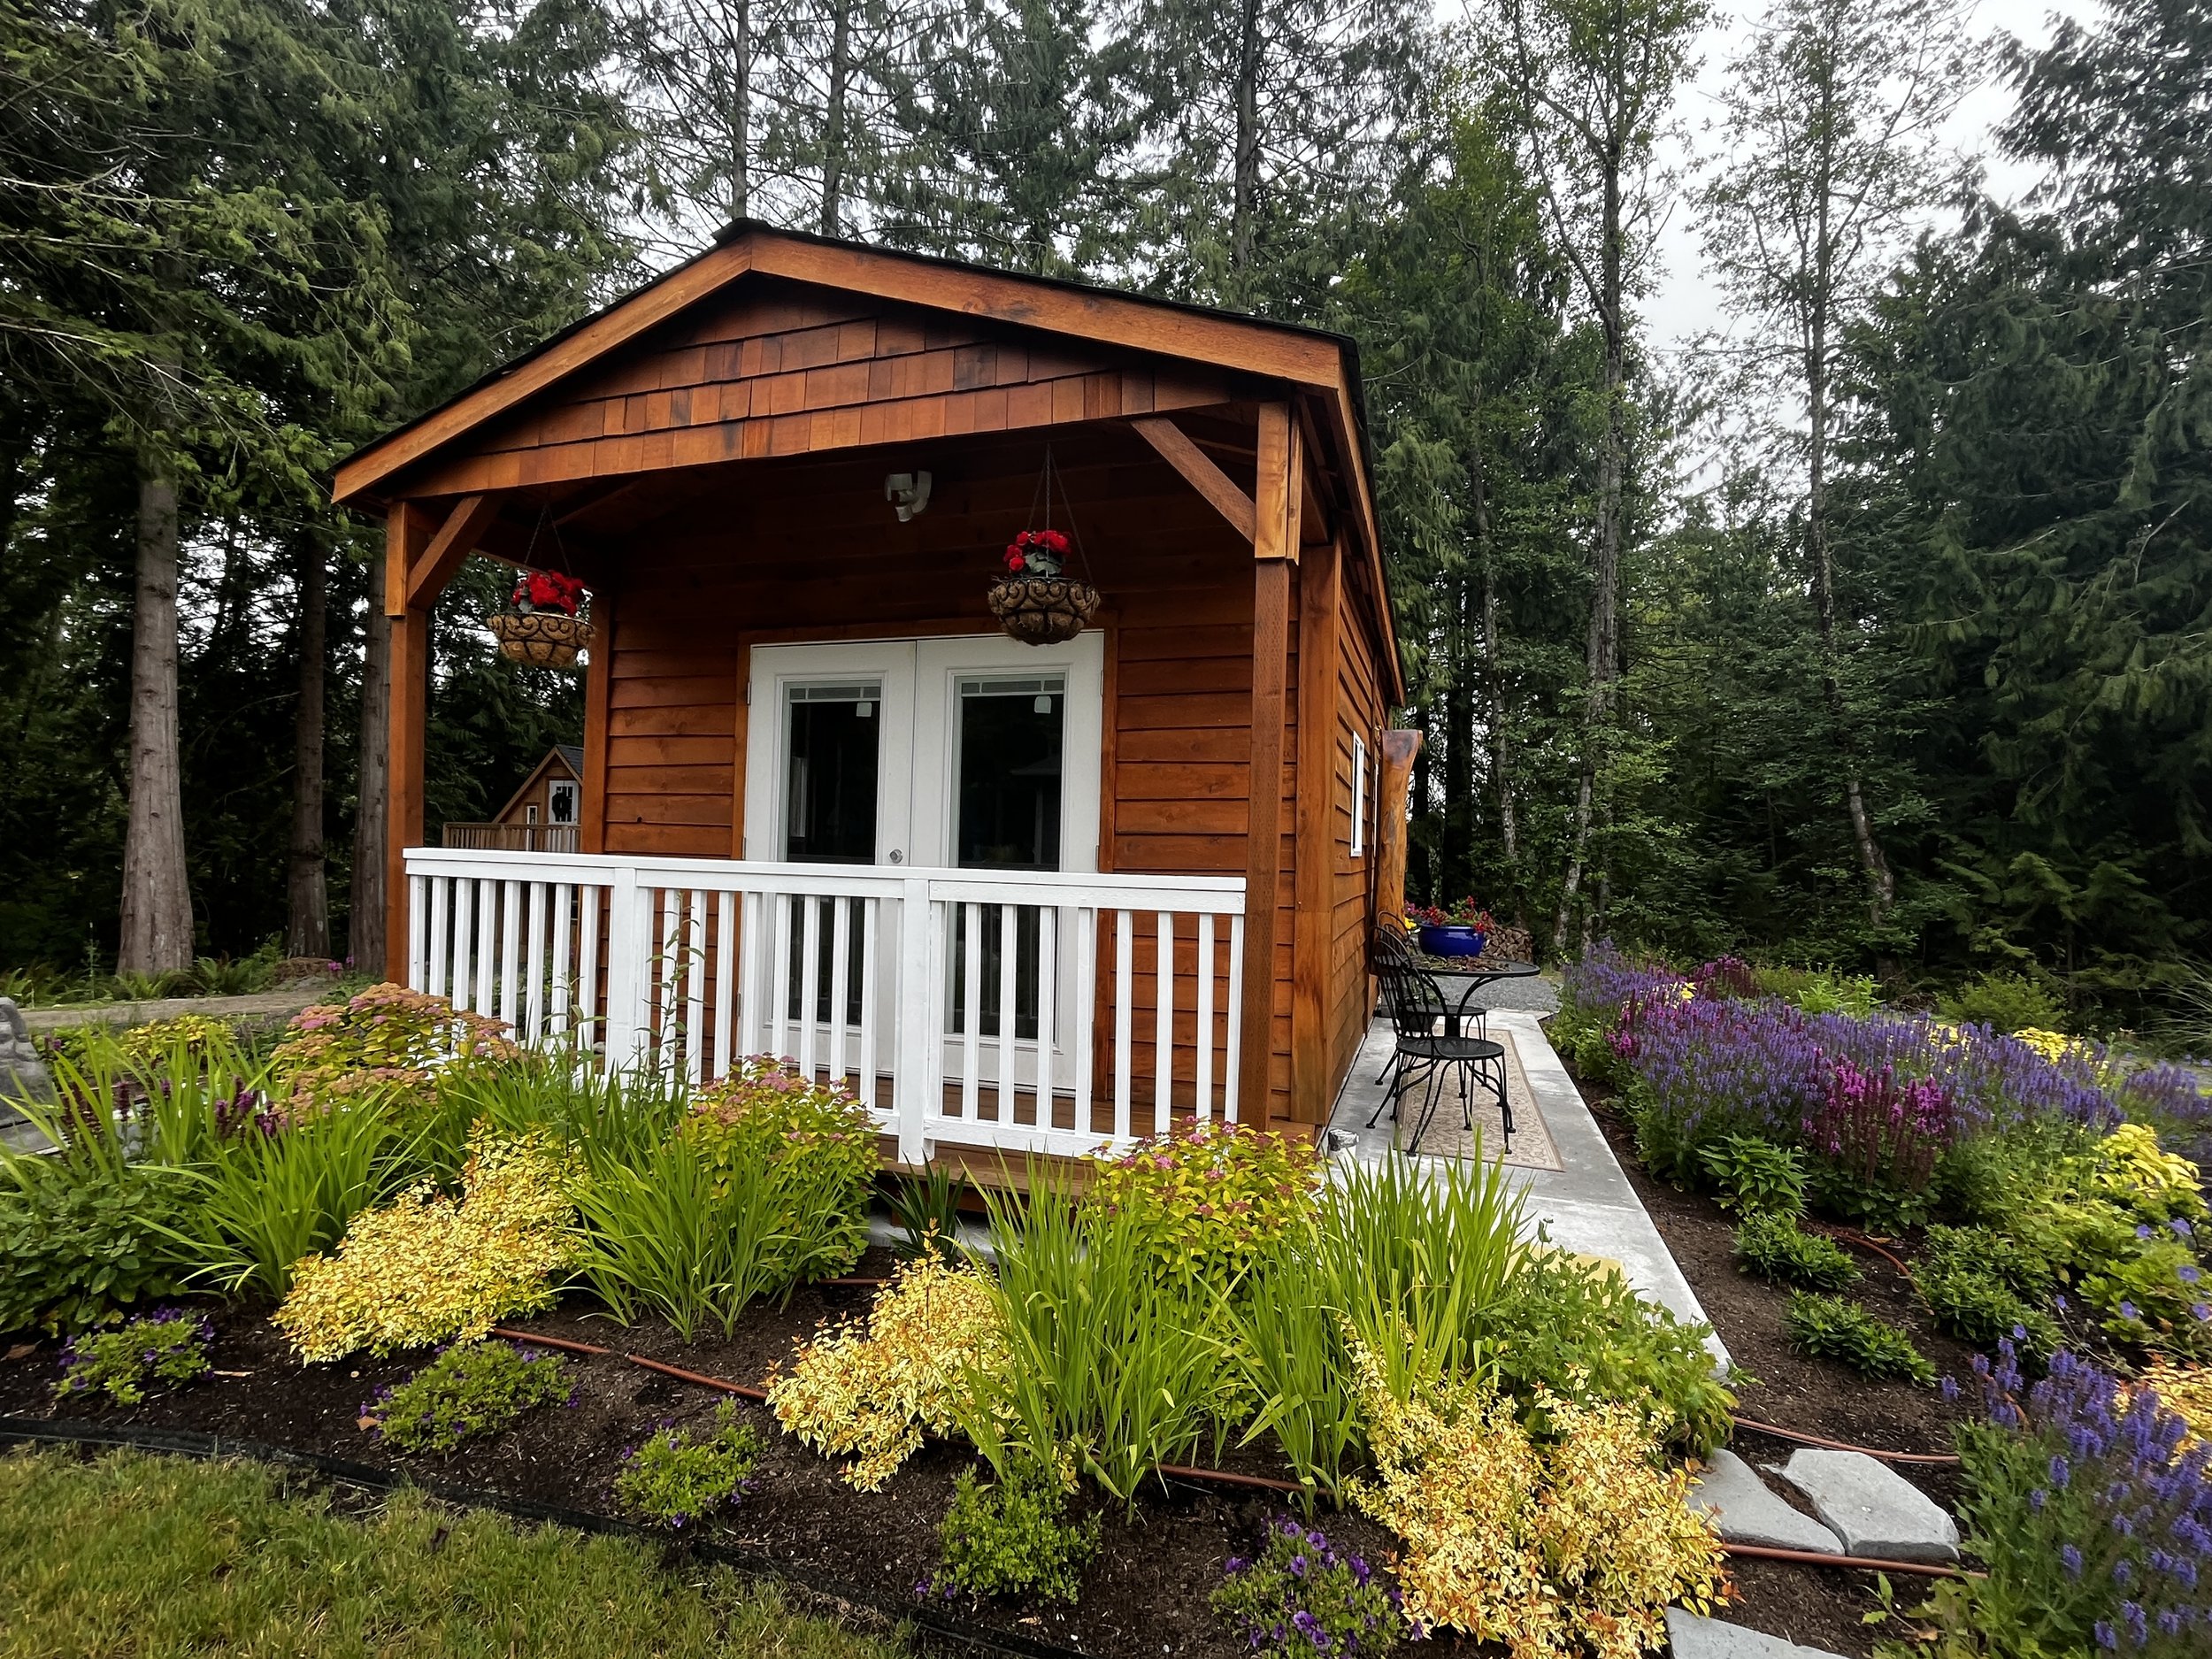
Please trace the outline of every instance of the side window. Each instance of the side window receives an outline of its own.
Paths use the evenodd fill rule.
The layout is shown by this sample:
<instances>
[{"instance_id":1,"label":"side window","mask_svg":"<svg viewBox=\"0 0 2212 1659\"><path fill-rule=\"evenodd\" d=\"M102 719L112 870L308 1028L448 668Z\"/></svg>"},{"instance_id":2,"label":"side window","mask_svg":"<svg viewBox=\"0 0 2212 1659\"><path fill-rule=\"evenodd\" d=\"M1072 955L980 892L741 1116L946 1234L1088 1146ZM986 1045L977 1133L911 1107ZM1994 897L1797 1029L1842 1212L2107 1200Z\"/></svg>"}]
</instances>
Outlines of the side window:
<instances>
[{"instance_id":1,"label":"side window","mask_svg":"<svg viewBox=\"0 0 2212 1659\"><path fill-rule=\"evenodd\" d=\"M1365 817L1367 795L1367 750L1363 737L1355 734L1352 755L1350 856L1356 858L1364 855L1366 833Z\"/></svg>"}]
</instances>

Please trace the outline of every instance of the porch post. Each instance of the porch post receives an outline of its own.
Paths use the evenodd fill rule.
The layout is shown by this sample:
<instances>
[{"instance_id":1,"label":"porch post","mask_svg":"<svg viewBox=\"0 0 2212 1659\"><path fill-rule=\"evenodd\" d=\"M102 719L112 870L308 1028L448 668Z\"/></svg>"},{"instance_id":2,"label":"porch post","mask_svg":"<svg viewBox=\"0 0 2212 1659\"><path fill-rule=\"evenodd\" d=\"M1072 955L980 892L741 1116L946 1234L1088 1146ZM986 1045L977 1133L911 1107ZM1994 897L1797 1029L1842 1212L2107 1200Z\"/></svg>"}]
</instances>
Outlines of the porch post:
<instances>
[{"instance_id":1,"label":"porch post","mask_svg":"<svg viewBox=\"0 0 2212 1659\"><path fill-rule=\"evenodd\" d=\"M1240 1121L1262 1129L1270 1122L1275 1042L1276 961L1282 867L1282 795L1288 686L1293 568L1299 554L1299 431L1286 403L1263 403L1258 411L1256 509L1253 684L1250 730L1247 881L1238 1112Z\"/></svg>"},{"instance_id":2,"label":"porch post","mask_svg":"<svg viewBox=\"0 0 2212 1659\"><path fill-rule=\"evenodd\" d=\"M406 849L425 845L424 757L429 667L427 607L409 603L410 575L430 540L429 518L413 503L403 501L392 504L388 516L384 603L390 630L388 718L388 831L386 839L387 870L386 979L404 984L408 974L410 892L404 857Z\"/></svg>"},{"instance_id":3,"label":"porch post","mask_svg":"<svg viewBox=\"0 0 2212 1659\"><path fill-rule=\"evenodd\" d=\"M1338 767L1340 542L1334 539L1303 549L1300 577L1297 720L1298 754L1295 773L1295 894L1292 1019L1292 1117L1300 1123L1320 1125L1327 1119L1335 1061L1330 1023L1337 843Z\"/></svg>"}]
</instances>

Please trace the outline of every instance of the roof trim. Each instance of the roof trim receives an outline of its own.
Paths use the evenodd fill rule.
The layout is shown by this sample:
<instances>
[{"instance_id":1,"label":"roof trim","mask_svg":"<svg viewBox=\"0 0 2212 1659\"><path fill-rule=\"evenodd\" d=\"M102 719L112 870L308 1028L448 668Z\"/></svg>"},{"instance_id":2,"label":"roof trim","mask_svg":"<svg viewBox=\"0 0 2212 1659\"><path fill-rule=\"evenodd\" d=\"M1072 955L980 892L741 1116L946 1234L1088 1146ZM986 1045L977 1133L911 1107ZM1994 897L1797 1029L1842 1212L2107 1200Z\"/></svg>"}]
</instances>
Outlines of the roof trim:
<instances>
[{"instance_id":1,"label":"roof trim","mask_svg":"<svg viewBox=\"0 0 2212 1659\"><path fill-rule=\"evenodd\" d=\"M1059 279L1016 275L956 260L879 248L737 219L719 233L713 246L497 368L442 405L365 445L338 465L333 498L338 503L377 504L378 486L464 434L751 272L1016 325L1332 390L1356 373L1350 339L1313 328Z\"/></svg>"}]
</instances>

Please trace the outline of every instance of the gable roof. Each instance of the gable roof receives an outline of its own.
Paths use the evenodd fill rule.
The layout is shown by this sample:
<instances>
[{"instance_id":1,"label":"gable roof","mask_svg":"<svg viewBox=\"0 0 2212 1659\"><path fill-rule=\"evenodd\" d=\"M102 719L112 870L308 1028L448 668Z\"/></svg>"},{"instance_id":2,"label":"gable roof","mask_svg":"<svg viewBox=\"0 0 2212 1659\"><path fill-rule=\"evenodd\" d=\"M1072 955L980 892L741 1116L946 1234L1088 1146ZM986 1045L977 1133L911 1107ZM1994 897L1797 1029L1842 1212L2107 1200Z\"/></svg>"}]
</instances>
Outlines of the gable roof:
<instances>
[{"instance_id":1,"label":"gable roof","mask_svg":"<svg viewBox=\"0 0 2212 1659\"><path fill-rule=\"evenodd\" d=\"M583 776L583 750L580 745L555 744L549 749L492 818L492 822L503 822L538 788L549 772L557 764L563 766L579 781Z\"/></svg>"},{"instance_id":2,"label":"gable roof","mask_svg":"<svg viewBox=\"0 0 2212 1659\"><path fill-rule=\"evenodd\" d=\"M492 437L487 431L554 386L565 386L632 342L755 273L974 321L987 321L1238 376L1285 383L1307 406L1349 502L1349 518L1376 588L1385 636L1393 633L1371 482L1356 346L1348 337L1303 326L1060 279L1014 274L958 260L881 249L739 219L726 226L707 250L489 373L451 400L364 446L338 465L334 501L381 512L396 498L454 493L429 471L434 460L455 457ZM702 432L680 461L736 458L704 447L710 434ZM1385 671L1403 695L1394 641ZM533 481L515 475L492 487Z\"/></svg>"}]
</instances>

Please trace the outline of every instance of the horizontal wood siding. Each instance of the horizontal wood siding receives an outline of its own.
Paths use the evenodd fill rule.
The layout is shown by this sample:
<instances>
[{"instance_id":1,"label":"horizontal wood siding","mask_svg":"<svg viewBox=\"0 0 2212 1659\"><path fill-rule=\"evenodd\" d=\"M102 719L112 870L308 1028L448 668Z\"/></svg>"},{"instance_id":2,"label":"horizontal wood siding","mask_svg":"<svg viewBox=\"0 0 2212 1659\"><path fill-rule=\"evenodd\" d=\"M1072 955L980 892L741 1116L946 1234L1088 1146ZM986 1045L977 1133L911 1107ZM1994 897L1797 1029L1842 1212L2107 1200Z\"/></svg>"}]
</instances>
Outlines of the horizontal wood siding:
<instances>
[{"instance_id":1,"label":"horizontal wood siding","mask_svg":"<svg viewBox=\"0 0 2212 1659\"><path fill-rule=\"evenodd\" d=\"M1375 841L1378 805L1375 785L1378 736L1386 716L1381 674L1374 656L1370 629L1350 609L1340 633L1339 685L1330 854L1337 874L1333 881L1332 1001L1328 1022L1331 1033L1331 1096L1340 1087L1362 1042L1373 1011L1373 995L1367 967L1370 863ZM1354 736L1364 739L1368 757L1365 794L1368 821L1364 851L1356 860L1350 856Z\"/></svg>"}]
</instances>

